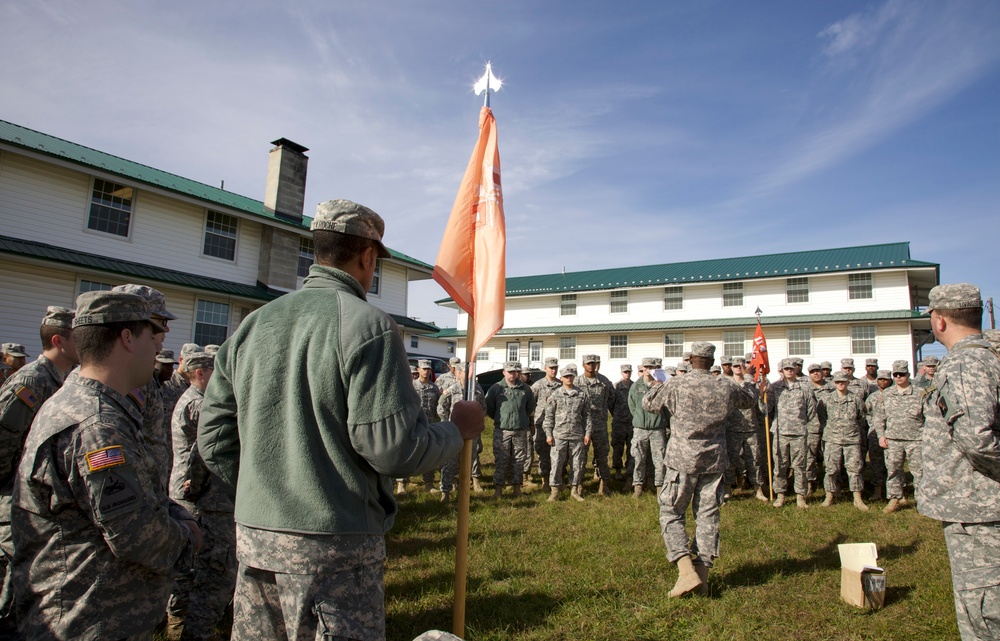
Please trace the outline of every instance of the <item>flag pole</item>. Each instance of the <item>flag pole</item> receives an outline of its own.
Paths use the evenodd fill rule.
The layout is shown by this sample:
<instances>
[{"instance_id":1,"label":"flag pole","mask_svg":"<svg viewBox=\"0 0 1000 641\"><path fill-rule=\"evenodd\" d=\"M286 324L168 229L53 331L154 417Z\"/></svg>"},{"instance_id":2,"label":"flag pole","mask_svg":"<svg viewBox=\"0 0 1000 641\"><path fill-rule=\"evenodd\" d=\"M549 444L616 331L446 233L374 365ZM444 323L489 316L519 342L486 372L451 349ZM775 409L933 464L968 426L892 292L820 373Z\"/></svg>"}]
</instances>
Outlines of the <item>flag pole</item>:
<instances>
[{"instance_id":1,"label":"flag pole","mask_svg":"<svg viewBox=\"0 0 1000 641\"><path fill-rule=\"evenodd\" d=\"M764 406L765 432L765 439L767 451L768 483L770 501L774 502L773 478L772 455L769 420L769 410L767 396L767 383L766 376L762 372L760 385L761 387ZM760 325L761 308L756 308L756 315L758 326Z\"/></svg>"},{"instance_id":2,"label":"flag pole","mask_svg":"<svg viewBox=\"0 0 1000 641\"><path fill-rule=\"evenodd\" d=\"M458 487L458 516L456 538L456 555L454 585L453 626L453 634L464 639L468 552L471 470L473 440L464 440L460 456ZM475 381L473 367L473 353L474 317L470 313L467 328L465 380L463 385L465 397L468 400L475 400Z\"/></svg>"}]
</instances>

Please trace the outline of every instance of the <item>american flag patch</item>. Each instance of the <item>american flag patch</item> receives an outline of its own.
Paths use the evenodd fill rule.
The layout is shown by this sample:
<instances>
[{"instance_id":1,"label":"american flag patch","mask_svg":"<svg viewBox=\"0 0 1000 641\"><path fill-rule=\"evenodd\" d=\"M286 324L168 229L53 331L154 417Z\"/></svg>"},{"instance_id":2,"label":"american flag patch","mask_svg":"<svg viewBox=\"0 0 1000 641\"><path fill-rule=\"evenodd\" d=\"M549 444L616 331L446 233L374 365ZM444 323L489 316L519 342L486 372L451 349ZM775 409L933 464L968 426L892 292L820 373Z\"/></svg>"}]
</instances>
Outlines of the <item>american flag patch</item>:
<instances>
[{"instance_id":1,"label":"american flag patch","mask_svg":"<svg viewBox=\"0 0 1000 641\"><path fill-rule=\"evenodd\" d=\"M33 411L39 402L37 396L29 389L25 386L22 385L14 394Z\"/></svg>"},{"instance_id":2,"label":"american flag patch","mask_svg":"<svg viewBox=\"0 0 1000 641\"><path fill-rule=\"evenodd\" d=\"M106 468L124 464L125 460L124 454L121 446L113 446L89 452L85 455L90 472L94 472Z\"/></svg>"},{"instance_id":3,"label":"american flag patch","mask_svg":"<svg viewBox=\"0 0 1000 641\"><path fill-rule=\"evenodd\" d=\"M137 405L140 410L144 410L145 400L145 395L140 388L136 388L129 392L128 395Z\"/></svg>"}]
</instances>

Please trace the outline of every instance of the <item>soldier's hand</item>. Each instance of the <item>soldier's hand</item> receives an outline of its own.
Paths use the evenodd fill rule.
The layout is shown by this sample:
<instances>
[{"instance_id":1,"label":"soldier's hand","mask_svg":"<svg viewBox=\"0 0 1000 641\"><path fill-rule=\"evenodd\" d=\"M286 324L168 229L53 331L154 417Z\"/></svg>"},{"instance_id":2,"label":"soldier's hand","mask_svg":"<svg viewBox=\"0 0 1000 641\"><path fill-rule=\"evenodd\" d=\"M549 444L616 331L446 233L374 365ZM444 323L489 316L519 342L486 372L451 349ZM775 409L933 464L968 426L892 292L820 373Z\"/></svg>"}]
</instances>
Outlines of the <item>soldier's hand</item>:
<instances>
[{"instance_id":1,"label":"soldier's hand","mask_svg":"<svg viewBox=\"0 0 1000 641\"><path fill-rule=\"evenodd\" d=\"M186 519L179 522L188 528L191 534L193 540L194 552L197 553L201 548L203 544L203 538L199 527L195 521Z\"/></svg>"},{"instance_id":2,"label":"soldier's hand","mask_svg":"<svg viewBox=\"0 0 1000 641\"><path fill-rule=\"evenodd\" d=\"M546 443L550 446L554 446L554 439L553 437L549 437L546 439Z\"/></svg>"},{"instance_id":3,"label":"soldier's hand","mask_svg":"<svg viewBox=\"0 0 1000 641\"><path fill-rule=\"evenodd\" d=\"M883 449L887 449L888 445L888 441L886 437L880 437L878 440L879 444Z\"/></svg>"},{"instance_id":4,"label":"soldier's hand","mask_svg":"<svg viewBox=\"0 0 1000 641\"><path fill-rule=\"evenodd\" d=\"M585 446L589 446L591 442L591 436L587 435L586 434L583 441Z\"/></svg>"},{"instance_id":5,"label":"soldier's hand","mask_svg":"<svg viewBox=\"0 0 1000 641\"><path fill-rule=\"evenodd\" d=\"M479 403L472 401L463 400L455 403L452 408L451 421L455 423L458 428L461 435L464 440L473 440L485 429L485 415Z\"/></svg>"}]
</instances>

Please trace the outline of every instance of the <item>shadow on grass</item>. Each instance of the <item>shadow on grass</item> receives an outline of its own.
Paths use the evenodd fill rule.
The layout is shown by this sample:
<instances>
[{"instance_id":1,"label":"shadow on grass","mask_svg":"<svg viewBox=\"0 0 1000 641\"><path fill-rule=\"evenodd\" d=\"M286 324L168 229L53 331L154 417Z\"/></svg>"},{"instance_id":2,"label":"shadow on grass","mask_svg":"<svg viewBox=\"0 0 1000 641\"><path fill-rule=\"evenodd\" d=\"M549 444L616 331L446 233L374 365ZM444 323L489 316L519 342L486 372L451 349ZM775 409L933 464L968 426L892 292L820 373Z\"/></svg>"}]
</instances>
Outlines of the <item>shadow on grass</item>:
<instances>
[{"instance_id":1,"label":"shadow on grass","mask_svg":"<svg viewBox=\"0 0 1000 641\"><path fill-rule=\"evenodd\" d=\"M559 602L546 593L528 592L514 595L497 594L467 597L465 610L466 638L478 638L496 635L501 632L506 636L513 636L543 625L549 615L559 607ZM390 616L387 621L387 641L409 641L424 631L432 629L450 630L454 611L450 606L430 608L416 613L401 613Z\"/></svg>"}]
</instances>

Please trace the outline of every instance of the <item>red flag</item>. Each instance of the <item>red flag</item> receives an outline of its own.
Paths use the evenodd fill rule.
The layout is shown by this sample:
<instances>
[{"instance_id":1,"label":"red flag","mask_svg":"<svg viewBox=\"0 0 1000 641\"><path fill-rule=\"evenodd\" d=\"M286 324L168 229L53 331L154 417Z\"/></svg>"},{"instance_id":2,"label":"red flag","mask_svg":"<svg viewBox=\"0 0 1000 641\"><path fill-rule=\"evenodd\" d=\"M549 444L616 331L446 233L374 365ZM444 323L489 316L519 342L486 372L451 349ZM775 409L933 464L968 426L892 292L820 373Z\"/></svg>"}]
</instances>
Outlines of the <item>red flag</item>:
<instances>
[{"instance_id":1,"label":"red flag","mask_svg":"<svg viewBox=\"0 0 1000 641\"><path fill-rule=\"evenodd\" d=\"M485 106L481 110L479 122L480 133L454 203L433 272L433 277L471 318L472 331L468 337L472 355L503 327L505 296L505 227L500 176L500 166L495 119L490 108Z\"/></svg>"},{"instance_id":2,"label":"red flag","mask_svg":"<svg viewBox=\"0 0 1000 641\"><path fill-rule=\"evenodd\" d=\"M758 320L753 341L753 345L751 361L751 365L755 367L754 380L755 383L759 382L765 378L770 371L769 362L769 357L767 351L766 342L762 328Z\"/></svg>"}]
</instances>

